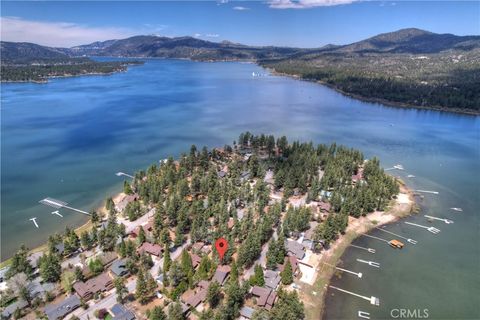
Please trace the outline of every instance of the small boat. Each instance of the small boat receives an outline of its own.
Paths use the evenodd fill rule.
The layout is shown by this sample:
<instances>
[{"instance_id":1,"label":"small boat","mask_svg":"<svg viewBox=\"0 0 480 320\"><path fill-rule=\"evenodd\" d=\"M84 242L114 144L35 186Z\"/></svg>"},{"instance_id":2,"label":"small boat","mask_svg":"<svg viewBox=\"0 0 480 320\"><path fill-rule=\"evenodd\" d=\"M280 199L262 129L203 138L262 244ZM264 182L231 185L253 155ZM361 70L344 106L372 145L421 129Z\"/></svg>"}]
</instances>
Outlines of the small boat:
<instances>
[{"instance_id":1,"label":"small boat","mask_svg":"<svg viewBox=\"0 0 480 320\"><path fill-rule=\"evenodd\" d=\"M409 178L413 178L416 176L414 175L410 174L406 176Z\"/></svg>"},{"instance_id":2,"label":"small boat","mask_svg":"<svg viewBox=\"0 0 480 320\"><path fill-rule=\"evenodd\" d=\"M396 164L398 165L394 165L393 168L400 170L404 170L404 167L400 164Z\"/></svg>"},{"instance_id":3,"label":"small boat","mask_svg":"<svg viewBox=\"0 0 480 320\"><path fill-rule=\"evenodd\" d=\"M459 212L463 212L463 209L461 208L455 207L450 208L451 210Z\"/></svg>"},{"instance_id":4,"label":"small boat","mask_svg":"<svg viewBox=\"0 0 480 320\"><path fill-rule=\"evenodd\" d=\"M391 247L401 249L405 246L404 245L401 241L394 239L388 242L390 246L393 246Z\"/></svg>"}]
</instances>

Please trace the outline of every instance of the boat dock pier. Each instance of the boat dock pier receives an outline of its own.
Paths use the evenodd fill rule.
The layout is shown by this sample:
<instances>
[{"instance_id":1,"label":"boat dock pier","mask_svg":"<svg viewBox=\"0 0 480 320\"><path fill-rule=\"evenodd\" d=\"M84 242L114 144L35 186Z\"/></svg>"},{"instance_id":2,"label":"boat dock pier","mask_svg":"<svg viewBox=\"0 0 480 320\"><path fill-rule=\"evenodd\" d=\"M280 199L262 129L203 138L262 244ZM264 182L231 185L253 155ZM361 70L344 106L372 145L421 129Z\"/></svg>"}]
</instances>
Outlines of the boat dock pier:
<instances>
[{"instance_id":1,"label":"boat dock pier","mask_svg":"<svg viewBox=\"0 0 480 320\"><path fill-rule=\"evenodd\" d=\"M355 275L359 278L362 278L362 273L359 272L359 273L349 270L336 266L323 262L323 264L324 264L331 267L341 271L349 273Z\"/></svg>"},{"instance_id":2,"label":"boat dock pier","mask_svg":"<svg viewBox=\"0 0 480 320\"><path fill-rule=\"evenodd\" d=\"M409 225L415 226L426 229L430 232L434 234L438 234L440 231L439 229L432 227L424 226L417 224L409 222L404 222Z\"/></svg>"},{"instance_id":3,"label":"boat dock pier","mask_svg":"<svg viewBox=\"0 0 480 320\"><path fill-rule=\"evenodd\" d=\"M435 217L434 216L424 215L424 217L427 217L425 218L436 220L445 222L447 224L453 224L454 222L454 221L447 219Z\"/></svg>"},{"instance_id":4,"label":"boat dock pier","mask_svg":"<svg viewBox=\"0 0 480 320\"><path fill-rule=\"evenodd\" d=\"M390 231L377 227L376 228L376 229L393 235L397 237L401 238L412 244L417 244L417 241L394 233Z\"/></svg>"},{"instance_id":5,"label":"boat dock pier","mask_svg":"<svg viewBox=\"0 0 480 320\"><path fill-rule=\"evenodd\" d=\"M440 193L438 191L422 190L414 190L414 191L422 193L438 194Z\"/></svg>"},{"instance_id":6,"label":"boat dock pier","mask_svg":"<svg viewBox=\"0 0 480 320\"><path fill-rule=\"evenodd\" d=\"M363 234L363 236L364 236L375 239L381 241L386 242L388 245L389 241L388 240L378 237L369 235L367 234Z\"/></svg>"},{"instance_id":7,"label":"boat dock pier","mask_svg":"<svg viewBox=\"0 0 480 320\"><path fill-rule=\"evenodd\" d=\"M88 212L78 209L68 206L68 203L63 201L47 197L48 198L43 199L38 202L57 209L62 208L68 209L73 211L87 215L91 215Z\"/></svg>"},{"instance_id":8,"label":"boat dock pier","mask_svg":"<svg viewBox=\"0 0 480 320\"><path fill-rule=\"evenodd\" d=\"M359 262L367 264L370 266L378 268L380 268L380 263L375 262L371 261L368 261L360 259L356 259L357 262Z\"/></svg>"},{"instance_id":9,"label":"boat dock pier","mask_svg":"<svg viewBox=\"0 0 480 320\"><path fill-rule=\"evenodd\" d=\"M127 174L123 172L118 172L117 171L116 176L125 176L129 178L134 179L134 176Z\"/></svg>"},{"instance_id":10,"label":"boat dock pier","mask_svg":"<svg viewBox=\"0 0 480 320\"><path fill-rule=\"evenodd\" d=\"M377 298L373 296L369 297L363 296L359 294L349 291L343 289L330 285L329 286L330 288L346 293L363 299L368 301L373 305L379 306L380 302L379 298Z\"/></svg>"},{"instance_id":11,"label":"boat dock pier","mask_svg":"<svg viewBox=\"0 0 480 320\"><path fill-rule=\"evenodd\" d=\"M36 221L37 218L35 217L30 219L29 220L33 222L37 229L38 227L39 229L39 226Z\"/></svg>"},{"instance_id":12,"label":"boat dock pier","mask_svg":"<svg viewBox=\"0 0 480 320\"><path fill-rule=\"evenodd\" d=\"M351 244L350 245L350 246L355 248L365 250L369 252L374 254L376 252L375 249L369 248L367 248Z\"/></svg>"}]
</instances>

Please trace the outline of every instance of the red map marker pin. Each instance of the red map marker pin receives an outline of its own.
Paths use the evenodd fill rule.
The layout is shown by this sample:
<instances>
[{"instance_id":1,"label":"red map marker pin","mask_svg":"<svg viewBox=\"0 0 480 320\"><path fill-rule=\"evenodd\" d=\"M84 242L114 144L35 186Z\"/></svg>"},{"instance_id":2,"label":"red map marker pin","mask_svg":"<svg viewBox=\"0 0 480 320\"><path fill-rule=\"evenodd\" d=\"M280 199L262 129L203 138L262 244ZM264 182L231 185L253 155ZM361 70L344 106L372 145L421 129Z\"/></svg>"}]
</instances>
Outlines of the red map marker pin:
<instances>
[{"instance_id":1,"label":"red map marker pin","mask_svg":"<svg viewBox=\"0 0 480 320\"><path fill-rule=\"evenodd\" d=\"M216 240L215 245L217 251L220 257L220 260L223 260L224 255L228 248L228 243L224 238L220 238Z\"/></svg>"}]
</instances>

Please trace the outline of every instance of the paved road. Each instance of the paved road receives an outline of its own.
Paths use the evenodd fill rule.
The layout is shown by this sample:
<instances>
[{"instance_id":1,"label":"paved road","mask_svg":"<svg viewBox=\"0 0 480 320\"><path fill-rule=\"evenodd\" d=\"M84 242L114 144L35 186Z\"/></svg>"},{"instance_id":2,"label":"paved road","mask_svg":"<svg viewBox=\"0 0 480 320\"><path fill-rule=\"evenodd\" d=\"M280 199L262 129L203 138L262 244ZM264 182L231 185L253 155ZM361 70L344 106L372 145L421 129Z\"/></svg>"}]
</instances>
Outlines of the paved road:
<instances>
[{"instance_id":1,"label":"paved road","mask_svg":"<svg viewBox=\"0 0 480 320\"><path fill-rule=\"evenodd\" d=\"M244 280L248 280L254 272L254 269L255 265L260 264L264 269L266 266L266 256L268 249L269 243L267 242L262 248L261 254L259 258L255 262L249 269L245 270L243 278Z\"/></svg>"}]
</instances>

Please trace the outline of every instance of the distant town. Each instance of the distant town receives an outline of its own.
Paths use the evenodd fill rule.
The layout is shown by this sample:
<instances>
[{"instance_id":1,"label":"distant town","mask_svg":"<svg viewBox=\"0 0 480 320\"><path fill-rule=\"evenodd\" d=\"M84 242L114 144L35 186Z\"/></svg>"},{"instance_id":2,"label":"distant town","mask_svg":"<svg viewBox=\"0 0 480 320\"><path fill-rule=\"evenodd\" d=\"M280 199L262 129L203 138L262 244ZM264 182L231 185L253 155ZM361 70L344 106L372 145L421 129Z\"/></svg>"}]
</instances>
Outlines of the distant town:
<instances>
[{"instance_id":1,"label":"distant town","mask_svg":"<svg viewBox=\"0 0 480 320\"><path fill-rule=\"evenodd\" d=\"M123 192L106 200L104 207L92 212L90 222L76 230L67 228L63 234L50 235L47 246L31 251L23 245L0 273L2 318L49 319L170 319L316 319L321 314L324 295L338 258L355 237L375 227L412 212L413 206L409 192L397 179L385 173L376 158L366 160L360 151L340 146L288 141L286 136L277 139L271 135L255 135L246 131L231 145L210 150L193 146L177 160L169 158L136 173L133 178L125 181ZM215 240L222 237L228 241L228 249L221 260L215 247ZM402 242L390 242L391 247L402 247Z\"/></svg>"}]
</instances>

